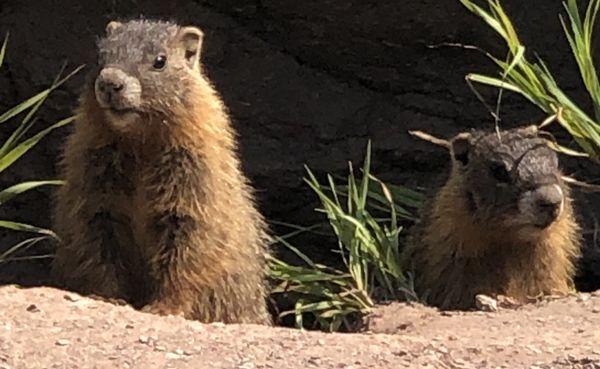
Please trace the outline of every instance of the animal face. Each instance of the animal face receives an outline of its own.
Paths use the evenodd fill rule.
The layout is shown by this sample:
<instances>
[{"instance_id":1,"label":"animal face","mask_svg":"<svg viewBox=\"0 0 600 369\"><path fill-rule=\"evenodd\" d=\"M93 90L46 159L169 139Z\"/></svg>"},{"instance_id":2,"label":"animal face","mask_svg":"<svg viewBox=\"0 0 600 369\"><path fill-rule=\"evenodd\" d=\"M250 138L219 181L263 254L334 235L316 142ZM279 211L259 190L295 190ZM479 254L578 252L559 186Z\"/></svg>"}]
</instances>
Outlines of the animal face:
<instances>
[{"instance_id":1,"label":"animal face","mask_svg":"<svg viewBox=\"0 0 600 369\"><path fill-rule=\"evenodd\" d=\"M121 128L140 123L140 117L156 116L161 120L173 113L172 107L184 103L193 79L189 76L199 73L199 57L203 35L199 29L192 27L180 27L172 23L156 21L135 20L125 23L111 22L107 25L105 37L98 41L98 63L94 77L94 90L97 103L105 112L110 123Z\"/></svg>"},{"instance_id":2,"label":"animal face","mask_svg":"<svg viewBox=\"0 0 600 369\"><path fill-rule=\"evenodd\" d=\"M557 155L549 146L544 138L538 136L537 130L529 128L506 131L500 134L476 132L472 134L459 135L452 142L452 152L455 164L463 174L468 202L475 218L487 222L492 226L514 230L526 229L532 233L540 232L553 224L561 215L565 206L566 190L559 167Z\"/></svg>"}]
</instances>

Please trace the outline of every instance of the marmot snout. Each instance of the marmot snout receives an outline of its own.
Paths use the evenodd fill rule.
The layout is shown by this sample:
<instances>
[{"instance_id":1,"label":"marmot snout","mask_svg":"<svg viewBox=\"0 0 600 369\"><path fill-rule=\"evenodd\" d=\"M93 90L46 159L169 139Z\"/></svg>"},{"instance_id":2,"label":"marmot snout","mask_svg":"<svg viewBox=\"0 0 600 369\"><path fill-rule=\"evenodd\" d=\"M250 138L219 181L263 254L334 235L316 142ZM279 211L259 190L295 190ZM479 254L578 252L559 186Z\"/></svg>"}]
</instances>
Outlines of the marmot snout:
<instances>
[{"instance_id":1,"label":"marmot snout","mask_svg":"<svg viewBox=\"0 0 600 369\"><path fill-rule=\"evenodd\" d=\"M128 75L120 69L112 67L108 67L101 70L95 82L95 95L100 107L120 112L128 110L135 110L140 108L141 102L141 86L138 79Z\"/></svg>"}]
</instances>

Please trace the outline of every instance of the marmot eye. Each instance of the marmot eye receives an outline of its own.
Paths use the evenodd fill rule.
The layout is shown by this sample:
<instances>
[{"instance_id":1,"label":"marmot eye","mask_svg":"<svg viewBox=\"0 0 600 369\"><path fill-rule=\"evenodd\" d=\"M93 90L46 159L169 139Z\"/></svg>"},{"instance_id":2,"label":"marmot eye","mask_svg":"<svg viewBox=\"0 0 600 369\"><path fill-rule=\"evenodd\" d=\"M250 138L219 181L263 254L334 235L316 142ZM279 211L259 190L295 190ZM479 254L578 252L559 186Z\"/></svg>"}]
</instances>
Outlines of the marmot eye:
<instances>
[{"instance_id":1,"label":"marmot eye","mask_svg":"<svg viewBox=\"0 0 600 369\"><path fill-rule=\"evenodd\" d=\"M506 183L510 182L510 174L507 169L505 165L501 163L494 163L490 164L490 170L492 175L497 181L502 183Z\"/></svg>"},{"instance_id":2,"label":"marmot eye","mask_svg":"<svg viewBox=\"0 0 600 369\"><path fill-rule=\"evenodd\" d=\"M159 54L155 59L153 64L153 68L159 70L163 70L166 65L167 58L166 55L162 54Z\"/></svg>"}]
</instances>

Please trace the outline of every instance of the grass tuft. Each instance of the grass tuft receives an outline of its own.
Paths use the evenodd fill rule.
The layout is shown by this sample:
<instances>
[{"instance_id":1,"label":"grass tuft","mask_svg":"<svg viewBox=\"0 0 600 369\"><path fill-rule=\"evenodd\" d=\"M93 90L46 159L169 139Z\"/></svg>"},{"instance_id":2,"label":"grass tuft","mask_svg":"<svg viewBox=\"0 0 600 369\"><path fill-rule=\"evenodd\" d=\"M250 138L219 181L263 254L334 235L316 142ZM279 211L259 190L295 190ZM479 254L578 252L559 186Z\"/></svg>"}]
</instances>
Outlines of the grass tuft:
<instances>
[{"instance_id":1,"label":"grass tuft","mask_svg":"<svg viewBox=\"0 0 600 369\"><path fill-rule=\"evenodd\" d=\"M399 186L387 186L370 173L371 159L370 142L359 179L350 163L349 174L344 185L337 184L332 175L328 175L326 183L321 183L307 166L307 176L304 180L319 198L322 206L318 211L325 214L331 231L337 240L339 254L343 262L343 270L316 263L289 242L289 235L278 237L278 243L289 249L303 261L304 265L291 265L276 258L270 258L271 277L279 283L273 293L293 294L297 299L294 310L281 313L281 317L294 314L296 326L302 328L306 327L305 318L309 314L317 327L327 331L353 330L358 317L369 312L376 302L404 299L416 299L410 280L405 276L399 264L401 248L399 236L403 229L398 223L398 219L414 220L412 212L422 201L421 194ZM294 235L311 229L294 226Z\"/></svg>"},{"instance_id":2,"label":"grass tuft","mask_svg":"<svg viewBox=\"0 0 600 369\"><path fill-rule=\"evenodd\" d=\"M578 153L562 147L557 148L564 153L589 157L596 162L600 162L600 90L600 86L592 54L592 43L593 29L600 5L600 0L590 0L582 21L576 0L569 0L563 3L567 14L566 20L562 15L560 20L574 56L578 64L582 80L594 105L593 118L570 99L558 85L549 68L539 56L532 62L526 58L526 46L522 44L511 21L498 0L487 0L487 10L478 5L472 0L459 0L467 9L482 19L497 33L504 39L509 51L508 61L487 54L501 69L498 77L482 75L474 73L467 76L467 80L518 93L527 99L549 115L556 115L558 121L572 136L584 153Z\"/></svg>"},{"instance_id":3,"label":"grass tuft","mask_svg":"<svg viewBox=\"0 0 600 369\"><path fill-rule=\"evenodd\" d=\"M84 67L80 66L63 78L61 71L50 87L0 114L0 124L7 124L19 120L16 127L12 133L0 146L0 173L14 165L17 161L51 132L72 122L74 117L63 119L43 129L36 134L27 138L27 134L37 121L37 113L50 94ZM0 264L16 259L20 260L24 257L14 257L17 253L22 252L42 241L50 239L57 239L56 234L50 230L11 220L0 220L0 228L33 234L34 236L9 247L1 247L7 251L0 253ZM55 180L40 180L19 183L4 189L0 190L0 207L15 197L25 192L45 186L52 186L61 185L63 181ZM0 49L0 67L2 66L6 55L9 38L7 34Z\"/></svg>"}]
</instances>

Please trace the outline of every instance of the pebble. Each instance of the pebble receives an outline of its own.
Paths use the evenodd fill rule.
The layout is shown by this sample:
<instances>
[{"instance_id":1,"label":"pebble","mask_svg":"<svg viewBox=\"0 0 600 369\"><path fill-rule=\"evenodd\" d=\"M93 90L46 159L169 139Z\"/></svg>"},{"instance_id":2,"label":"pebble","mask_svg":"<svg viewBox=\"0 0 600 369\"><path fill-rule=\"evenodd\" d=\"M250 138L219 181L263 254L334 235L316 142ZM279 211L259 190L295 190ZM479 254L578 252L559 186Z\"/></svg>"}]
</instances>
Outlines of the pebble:
<instances>
[{"instance_id":1,"label":"pebble","mask_svg":"<svg viewBox=\"0 0 600 369\"><path fill-rule=\"evenodd\" d=\"M584 302L588 300L589 300L590 296L591 295L585 294L580 294L577 299L577 302Z\"/></svg>"},{"instance_id":2,"label":"pebble","mask_svg":"<svg viewBox=\"0 0 600 369\"><path fill-rule=\"evenodd\" d=\"M70 341L66 339L60 339L56 341L56 345L59 346L68 346L70 343Z\"/></svg>"},{"instance_id":3,"label":"pebble","mask_svg":"<svg viewBox=\"0 0 600 369\"><path fill-rule=\"evenodd\" d=\"M179 355L173 352L170 352L166 353L165 357L170 360L174 360L182 358L181 357L181 355Z\"/></svg>"},{"instance_id":4,"label":"pebble","mask_svg":"<svg viewBox=\"0 0 600 369\"><path fill-rule=\"evenodd\" d=\"M145 344L149 343L150 340L149 337L145 336L141 335L143 336L139 336L138 341L143 344Z\"/></svg>"},{"instance_id":5,"label":"pebble","mask_svg":"<svg viewBox=\"0 0 600 369\"><path fill-rule=\"evenodd\" d=\"M485 295L480 294L475 296L476 301L476 305L479 310L487 312L494 312L498 311L497 300L486 295Z\"/></svg>"},{"instance_id":6,"label":"pebble","mask_svg":"<svg viewBox=\"0 0 600 369\"><path fill-rule=\"evenodd\" d=\"M75 295L67 294L65 296L64 294L64 299L71 302L76 302L80 300L80 298Z\"/></svg>"},{"instance_id":7,"label":"pebble","mask_svg":"<svg viewBox=\"0 0 600 369\"><path fill-rule=\"evenodd\" d=\"M35 313L40 312L40 309L34 304L29 305L26 309L28 312L32 312Z\"/></svg>"}]
</instances>

